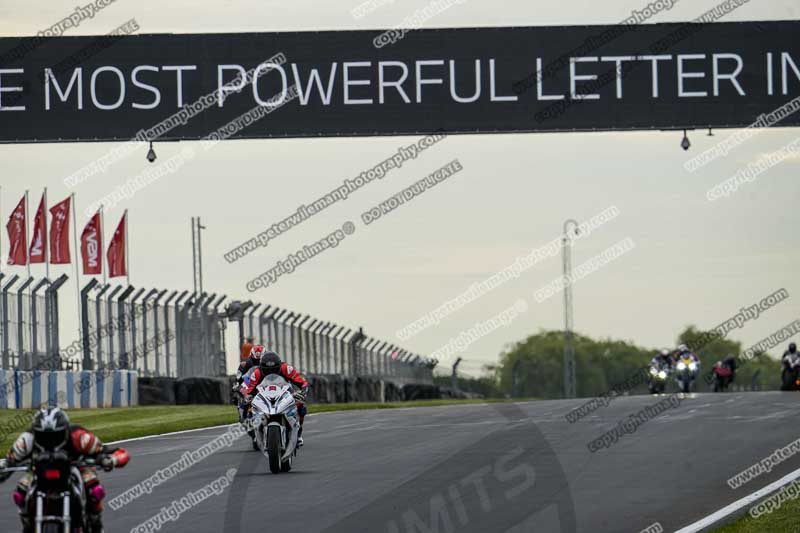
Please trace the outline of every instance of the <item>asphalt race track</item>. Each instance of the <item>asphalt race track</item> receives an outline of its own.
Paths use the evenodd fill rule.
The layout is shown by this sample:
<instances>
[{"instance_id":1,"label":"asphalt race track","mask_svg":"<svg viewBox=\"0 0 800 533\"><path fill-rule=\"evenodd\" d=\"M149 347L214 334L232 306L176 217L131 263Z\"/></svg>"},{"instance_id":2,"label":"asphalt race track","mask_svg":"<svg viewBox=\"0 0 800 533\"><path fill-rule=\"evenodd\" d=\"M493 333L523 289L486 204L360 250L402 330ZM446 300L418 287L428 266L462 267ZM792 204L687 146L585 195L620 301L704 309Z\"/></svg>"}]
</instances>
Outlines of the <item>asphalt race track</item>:
<instances>
[{"instance_id":1,"label":"asphalt race track","mask_svg":"<svg viewBox=\"0 0 800 533\"><path fill-rule=\"evenodd\" d=\"M796 394L771 392L691 395L610 446L591 453L586 445L632 414L667 397L623 397L572 424L563 417L587 399L576 400L328 413L306 419L306 442L291 474L268 474L266 461L244 437L116 511L106 507L105 520L107 532L128 532L160 512L161 508L236 469L232 485L156 529L152 524L148 531L211 532L267 531L338 532L487 532L560 531L637 533L658 521L667 532L682 528L800 467L800 457L794 457L735 491L725 480L799 437ZM219 428L124 443L133 458L126 469L102 474L110 499L226 431ZM18 474L0 487L0 532L20 531L10 495Z\"/></svg>"}]
</instances>

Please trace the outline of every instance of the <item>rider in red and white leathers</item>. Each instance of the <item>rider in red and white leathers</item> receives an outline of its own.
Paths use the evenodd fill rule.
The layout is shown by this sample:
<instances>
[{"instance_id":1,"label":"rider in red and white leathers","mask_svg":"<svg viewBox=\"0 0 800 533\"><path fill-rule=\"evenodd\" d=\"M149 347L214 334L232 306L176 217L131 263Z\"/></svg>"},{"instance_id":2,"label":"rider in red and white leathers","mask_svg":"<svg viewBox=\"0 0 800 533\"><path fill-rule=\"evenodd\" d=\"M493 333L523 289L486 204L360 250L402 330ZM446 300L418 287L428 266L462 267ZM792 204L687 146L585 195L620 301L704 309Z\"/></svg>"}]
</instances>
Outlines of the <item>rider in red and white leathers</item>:
<instances>
[{"instance_id":1,"label":"rider in red and white leathers","mask_svg":"<svg viewBox=\"0 0 800 533\"><path fill-rule=\"evenodd\" d=\"M305 398L309 383L296 369L286 363L282 362L278 354L272 351L267 351L262 356L258 367L254 372L248 385L242 390L245 396L245 400L249 403L256 388L265 377L270 374L278 374L301 389L295 393L295 397L300 425L300 429L298 435L298 446L303 445L302 432L304 419L307 412L305 404Z\"/></svg>"},{"instance_id":2,"label":"rider in red and white leathers","mask_svg":"<svg viewBox=\"0 0 800 533\"><path fill-rule=\"evenodd\" d=\"M125 466L129 460L128 452L124 449L109 450L96 435L76 424L71 424L66 413L57 407L43 407L34 418L31 428L20 435L9 450L6 462L9 467L21 463L44 452L65 451L72 461L82 457L102 457L101 467L106 471ZM89 523L86 529L91 532L99 532L103 530L101 515L103 508L102 501L106 493L97 475L94 467L80 467L80 472L86 492ZM26 507L27 494L34 479L33 474L28 472L20 480L13 495L14 502L20 509L20 515L24 528L32 528L31 518ZM11 474L3 474L0 478L1 483Z\"/></svg>"}]
</instances>

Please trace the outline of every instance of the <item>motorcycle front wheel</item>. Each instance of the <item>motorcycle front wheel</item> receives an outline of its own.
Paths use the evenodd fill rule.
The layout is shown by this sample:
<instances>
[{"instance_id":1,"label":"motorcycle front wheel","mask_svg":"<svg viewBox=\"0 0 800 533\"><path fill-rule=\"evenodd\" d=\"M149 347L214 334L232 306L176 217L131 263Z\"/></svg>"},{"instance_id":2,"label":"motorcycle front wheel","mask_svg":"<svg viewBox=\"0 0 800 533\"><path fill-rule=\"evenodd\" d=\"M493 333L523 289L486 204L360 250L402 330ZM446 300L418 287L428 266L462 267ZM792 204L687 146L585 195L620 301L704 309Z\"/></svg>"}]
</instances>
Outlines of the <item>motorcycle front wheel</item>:
<instances>
[{"instance_id":1,"label":"motorcycle front wheel","mask_svg":"<svg viewBox=\"0 0 800 533\"><path fill-rule=\"evenodd\" d=\"M55 523L43 523L42 526L42 533L62 533L63 529L61 524Z\"/></svg>"},{"instance_id":2,"label":"motorcycle front wheel","mask_svg":"<svg viewBox=\"0 0 800 533\"><path fill-rule=\"evenodd\" d=\"M270 471L274 474L281 473L281 463L280 459L281 455L281 429L277 426L269 426L267 429L267 448L269 467Z\"/></svg>"}]
</instances>

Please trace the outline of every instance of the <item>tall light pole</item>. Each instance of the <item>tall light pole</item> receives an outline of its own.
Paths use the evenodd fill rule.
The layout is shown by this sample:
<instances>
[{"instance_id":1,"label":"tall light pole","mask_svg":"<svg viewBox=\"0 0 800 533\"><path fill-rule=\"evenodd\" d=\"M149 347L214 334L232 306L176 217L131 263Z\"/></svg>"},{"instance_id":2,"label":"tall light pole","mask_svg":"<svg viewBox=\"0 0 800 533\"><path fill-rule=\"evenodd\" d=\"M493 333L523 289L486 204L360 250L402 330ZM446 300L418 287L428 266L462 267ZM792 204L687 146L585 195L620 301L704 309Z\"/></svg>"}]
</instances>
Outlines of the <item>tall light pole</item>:
<instances>
[{"instance_id":1,"label":"tall light pole","mask_svg":"<svg viewBox=\"0 0 800 533\"><path fill-rule=\"evenodd\" d=\"M564 286L564 318L565 322L564 353L564 398L576 398L576 384L575 357L572 334L573 322L572 299L572 285L571 281L572 267L571 251L572 241L570 230L570 225L574 226L572 236L579 234L579 223L573 219L567 219L563 226L563 246L562 250Z\"/></svg>"},{"instance_id":2,"label":"tall light pole","mask_svg":"<svg viewBox=\"0 0 800 533\"><path fill-rule=\"evenodd\" d=\"M202 263L202 243L201 230L206 229L206 227L201 225L200 217L192 217L191 222L192 236L193 272L194 290L195 294L202 294L203 290Z\"/></svg>"}]
</instances>

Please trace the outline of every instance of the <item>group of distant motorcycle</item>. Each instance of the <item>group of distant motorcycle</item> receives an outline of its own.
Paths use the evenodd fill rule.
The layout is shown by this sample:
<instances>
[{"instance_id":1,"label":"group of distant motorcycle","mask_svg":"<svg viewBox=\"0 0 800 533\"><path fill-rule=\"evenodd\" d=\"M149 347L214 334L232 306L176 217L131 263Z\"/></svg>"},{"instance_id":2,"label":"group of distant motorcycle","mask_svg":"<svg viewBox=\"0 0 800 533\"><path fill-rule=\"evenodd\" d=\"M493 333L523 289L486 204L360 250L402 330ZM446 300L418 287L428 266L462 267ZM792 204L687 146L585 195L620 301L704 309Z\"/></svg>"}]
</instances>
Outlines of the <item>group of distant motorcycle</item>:
<instances>
[{"instance_id":1,"label":"group of distant motorcycle","mask_svg":"<svg viewBox=\"0 0 800 533\"><path fill-rule=\"evenodd\" d=\"M689 350L686 345L681 344L674 353L664 349L652 359L649 366L649 383L648 387L651 394L665 393L668 379L672 376L680 392L689 393L701 369L701 363L699 357ZM795 343L791 343L782 358L781 383L781 390L800 390L800 354ZM723 359L715 363L707 380L713 392L725 392L734 381L736 370L736 356L729 355Z\"/></svg>"}]
</instances>

